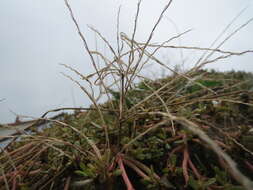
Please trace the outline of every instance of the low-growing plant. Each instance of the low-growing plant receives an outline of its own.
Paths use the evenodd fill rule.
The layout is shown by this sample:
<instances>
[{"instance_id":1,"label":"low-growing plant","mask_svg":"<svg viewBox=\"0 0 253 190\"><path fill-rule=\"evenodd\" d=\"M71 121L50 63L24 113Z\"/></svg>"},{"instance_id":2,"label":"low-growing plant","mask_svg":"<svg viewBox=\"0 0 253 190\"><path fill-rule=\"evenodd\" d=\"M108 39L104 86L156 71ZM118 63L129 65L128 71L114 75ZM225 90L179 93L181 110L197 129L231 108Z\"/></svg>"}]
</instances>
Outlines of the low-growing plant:
<instances>
[{"instance_id":1,"label":"low-growing plant","mask_svg":"<svg viewBox=\"0 0 253 190\"><path fill-rule=\"evenodd\" d=\"M117 48L113 47L100 32L94 28L90 28L105 44L112 54L107 57L99 51L91 50L80 28L69 3L65 0L65 4L68 10L86 51L89 55L94 72L86 76L66 64L62 65L81 79L77 80L68 74L63 74L81 88L93 104L88 108L65 108L47 111L39 120L49 120L54 126L34 135L23 135L22 140L14 143L8 148L2 151L0 158L1 168L0 184L7 189L154 189L236 189L241 188L249 190L253 188L251 180L253 171L252 152L248 145L253 142L248 141L242 144L240 139L245 139L250 130L252 120L249 116L253 101L245 96L252 97L252 82L244 81L244 77L252 79L252 74L246 73L231 72L226 74L213 71L209 72L203 69L205 65L234 56L239 56L253 51L232 52L219 49L223 43L248 24L251 20L238 28L215 48L205 48L167 45L173 40L179 38L189 32L188 30L169 39L160 44L151 43L155 31L172 2L171 0L166 5L159 16L147 39L144 43L137 41L136 37L142 0L138 1L133 31L131 37L119 31L120 9L118 13L117 26ZM180 72L157 58L155 53L164 48L174 48L200 51L204 52L194 68L184 72ZM174 74L161 79L148 79L141 75L141 70L152 61ZM47 113L60 111L68 109L76 110L74 114L66 114L62 120L46 119ZM220 53L216 58L210 58L214 53ZM100 60L100 66L96 60ZM235 161L239 161L238 167Z\"/></svg>"}]
</instances>

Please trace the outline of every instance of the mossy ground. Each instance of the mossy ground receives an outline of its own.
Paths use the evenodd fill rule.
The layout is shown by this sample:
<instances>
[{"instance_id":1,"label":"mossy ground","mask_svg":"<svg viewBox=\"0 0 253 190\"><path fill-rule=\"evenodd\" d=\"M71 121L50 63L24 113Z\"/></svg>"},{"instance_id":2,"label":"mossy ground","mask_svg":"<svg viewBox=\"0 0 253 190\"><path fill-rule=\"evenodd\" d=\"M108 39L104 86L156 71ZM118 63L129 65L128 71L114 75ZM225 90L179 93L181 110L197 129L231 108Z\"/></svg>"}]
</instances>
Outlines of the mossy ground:
<instances>
[{"instance_id":1,"label":"mossy ground","mask_svg":"<svg viewBox=\"0 0 253 190\"><path fill-rule=\"evenodd\" d=\"M123 163L127 176L135 189L224 189L228 190L237 189L244 189L236 181L231 174L229 165L216 155L201 139L179 123L170 121L162 123L165 119L157 113L167 111L166 106L174 116L183 117L196 124L224 150L237 164L242 173L253 180L253 136L252 132L253 126L253 74L243 72L219 72L202 70L190 75L197 80L191 83L182 77L172 76L160 79L143 81L135 85L133 89L129 91L124 100L124 116L121 121L121 131L119 137L119 92L111 90L112 101L100 105L105 123L101 121L97 110L77 111L73 114L66 114L61 122L54 122L54 126L35 135L26 137L10 146L6 151L1 153L0 161L2 173L0 179L0 186L21 189L125 189L125 182L122 177L122 169L119 160ZM153 96L139 106L135 105L169 82L170 84L158 92L159 96ZM101 160L97 159L93 149L83 134L97 147L101 154ZM104 123L108 128L110 143L110 148L107 148L104 127ZM127 143L132 143L127 148L123 148Z\"/></svg>"}]
</instances>

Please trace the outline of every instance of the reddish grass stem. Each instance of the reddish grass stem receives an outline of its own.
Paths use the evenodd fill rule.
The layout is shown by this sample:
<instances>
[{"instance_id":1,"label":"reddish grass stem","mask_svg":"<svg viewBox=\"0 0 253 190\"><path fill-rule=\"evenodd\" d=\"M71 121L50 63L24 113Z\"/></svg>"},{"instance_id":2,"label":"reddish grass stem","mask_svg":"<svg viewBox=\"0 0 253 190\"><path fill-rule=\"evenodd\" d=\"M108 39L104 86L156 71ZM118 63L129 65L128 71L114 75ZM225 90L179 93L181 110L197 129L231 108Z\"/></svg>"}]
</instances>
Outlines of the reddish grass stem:
<instances>
[{"instance_id":1,"label":"reddish grass stem","mask_svg":"<svg viewBox=\"0 0 253 190\"><path fill-rule=\"evenodd\" d=\"M122 158L119 154L117 161L118 164L122 172L122 174L121 174L124 181L127 187L127 190L134 190L134 189L129 179L124 166L122 159Z\"/></svg>"}]
</instances>

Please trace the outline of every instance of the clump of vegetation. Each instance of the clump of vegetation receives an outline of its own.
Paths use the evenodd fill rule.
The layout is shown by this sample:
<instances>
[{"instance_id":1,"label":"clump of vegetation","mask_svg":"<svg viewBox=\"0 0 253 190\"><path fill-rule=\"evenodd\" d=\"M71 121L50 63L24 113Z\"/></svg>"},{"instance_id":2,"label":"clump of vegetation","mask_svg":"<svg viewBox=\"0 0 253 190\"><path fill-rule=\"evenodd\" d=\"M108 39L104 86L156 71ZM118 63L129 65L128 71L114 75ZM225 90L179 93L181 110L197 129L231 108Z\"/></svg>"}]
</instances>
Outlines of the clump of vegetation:
<instances>
[{"instance_id":1,"label":"clump of vegetation","mask_svg":"<svg viewBox=\"0 0 253 190\"><path fill-rule=\"evenodd\" d=\"M1 172L0 181L1 187L8 189L124 189L205 189L209 190L222 189L228 190L235 189L252 189L253 164L252 160L253 154L252 124L253 116L252 102L253 74L244 72L230 72L224 73L202 69L206 64L236 55L241 55L251 51L239 52L228 52L216 48L176 47L211 52L202 57L194 68L185 72L179 72L171 68L155 57L155 53L162 48L171 48L166 44L176 38L180 37L183 33L159 45L155 45L151 43L152 36L164 13L170 6L171 0L166 6L157 20L146 42L141 44L135 40L141 1L139 1L135 21L134 31L131 38L124 34L118 35L118 46L116 51L98 30L92 29L110 49L113 56L111 60L98 51L91 51L76 21L68 1L64 0L89 55L95 72L87 76L68 66L64 65L80 77L79 81L68 75L65 75L80 87L93 104L88 108L74 108L75 114L66 114L62 120L50 120L53 126L35 135L23 135L21 140L12 144L0 154ZM151 80L139 75L142 68L152 60L174 74L160 79ZM105 63L98 67L95 61L96 56ZM223 54L213 59L209 59L213 52ZM105 97L109 99L103 103L99 103L100 99ZM90 88L85 88L82 82L86 82ZM63 110L65 108L48 111L50 112ZM44 118L45 114L38 120L49 120ZM99 87L98 94L94 88Z\"/></svg>"}]
</instances>

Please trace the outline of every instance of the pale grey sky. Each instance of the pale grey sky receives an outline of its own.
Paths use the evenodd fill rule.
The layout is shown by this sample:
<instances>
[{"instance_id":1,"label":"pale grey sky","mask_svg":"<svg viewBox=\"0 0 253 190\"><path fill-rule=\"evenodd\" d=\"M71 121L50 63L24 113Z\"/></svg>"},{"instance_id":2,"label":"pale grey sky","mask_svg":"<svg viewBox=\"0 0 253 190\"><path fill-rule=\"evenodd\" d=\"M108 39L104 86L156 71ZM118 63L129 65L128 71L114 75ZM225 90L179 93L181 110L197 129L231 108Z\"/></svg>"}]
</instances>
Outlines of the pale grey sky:
<instances>
[{"instance_id":1,"label":"pale grey sky","mask_svg":"<svg viewBox=\"0 0 253 190\"><path fill-rule=\"evenodd\" d=\"M59 63L63 63L78 69L82 72L88 74L91 70L89 59L83 49L82 43L70 18L63 0L0 0L0 99L6 99L0 103L0 122L12 122L15 117L10 111L20 114L38 117L47 110L59 107L73 106L73 97L77 106L87 106L91 103L87 99L73 83L61 75L62 71L68 73ZM175 22L180 33L192 27L192 32L181 38L181 45L208 47L212 42L225 27L243 8L248 7L245 11L231 27L221 40L246 21L253 17L253 8L250 0L194 0L190 1L182 0L174 0L154 36L154 42L166 40L177 33L175 27L170 21ZM116 18L118 7L122 4L120 30L130 35L133 27L133 21L136 9L137 0L69 0L79 23L91 47L95 47L95 36L86 26L91 25L97 28L114 46L116 41ZM169 1L165 0L143 0L141 8L137 39L141 41L146 39L149 32L164 6ZM242 30L223 46L224 50L239 51L253 49L253 22ZM221 70L232 70L230 69L253 71L252 61L253 55L249 54L244 56L213 64L212 67ZM163 58L170 63L180 63L179 51L162 51ZM186 66L192 64L198 55L190 51L184 51L184 58L187 59ZM179 41L174 41L174 45L178 45ZM103 49L103 45L98 44L99 48Z\"/></svg>"}]
</instances>

